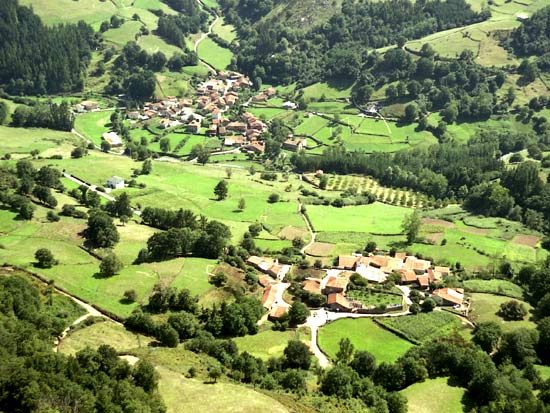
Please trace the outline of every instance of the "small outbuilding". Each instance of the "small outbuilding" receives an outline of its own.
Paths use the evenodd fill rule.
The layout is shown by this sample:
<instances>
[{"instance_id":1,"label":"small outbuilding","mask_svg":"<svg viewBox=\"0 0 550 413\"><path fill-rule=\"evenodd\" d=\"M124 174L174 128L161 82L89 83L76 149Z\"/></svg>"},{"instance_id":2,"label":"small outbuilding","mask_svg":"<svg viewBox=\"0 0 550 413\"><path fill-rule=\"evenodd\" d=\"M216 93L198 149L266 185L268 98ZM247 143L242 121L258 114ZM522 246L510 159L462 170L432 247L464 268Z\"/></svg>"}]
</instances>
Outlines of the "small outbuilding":
<instances>
[{"instance_id":1,"label":"small outbuilding","mask_svg":"<svg viewBox=\"0 0 550 413\"><path fill-rule=\"evenodd\" d=\"M117 176L113 176L109 178L108 178L106 183L106 187L112 189L122 189L125 187L125 183L123 178Z\"/></svg>"}]
</instances>

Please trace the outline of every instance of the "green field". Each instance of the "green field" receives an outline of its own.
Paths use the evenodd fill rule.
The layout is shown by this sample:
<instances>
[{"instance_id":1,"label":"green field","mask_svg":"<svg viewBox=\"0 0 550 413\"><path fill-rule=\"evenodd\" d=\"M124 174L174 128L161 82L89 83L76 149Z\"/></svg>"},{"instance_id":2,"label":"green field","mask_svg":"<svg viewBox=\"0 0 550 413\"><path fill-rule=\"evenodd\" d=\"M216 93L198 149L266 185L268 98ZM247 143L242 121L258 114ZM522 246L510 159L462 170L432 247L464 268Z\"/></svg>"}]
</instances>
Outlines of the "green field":
<instances>
[{"instance_id":1,"label":"green field","mask_svg":"<svg viewBox=\"0 0 550 413\"><path fill-rule=\"evenodd\" d=\"M447 335L461 328L461 323L459 319L450 313L442 311L435 311L430 313L421 313L416 315L412 315L400 317L396 317L380 318L379 321L384 325L401 332L405 336L413 340L420 342L426 342L438 337Z\"/></svg>"},{"instance_id":2,"label":"green field","mask_svg":"<svg viewBox=\"0 0 550 413\"><path fill-rule=\"evenodd\" d=\"M408 399L408 413L460 413L464 411L462 401L465 394L465 389L449 384L449 379L445 377L439 377L441 378L429 379L423 382L414 384L399 392Z\"/></svg>"},{"instance_id":3,"label":"green field","mask_svg":"<svg viewBox=\"0 0 550 413\"><path fill-rule=\"evenodd\" d=\"M80 133L92 141L98 146L101 144L103 132L104 133L109 131L111 111L102 111L100 112L92 112L86 113L76 116L74 128Z\"/></svg>"},{"instance_id":4,"label":"green field","mask_svg":"<svg viewBox=\"0 0 550 413\"><path fill-rule=\"evenodd\" d=\"M323 95L330 100L349 97L351 96L351 89L353 85L348 82L332 82L330 83L316 83L307 87L303 89L304 91L304 98L313 98L318 99Z\"/></svg>"},{"instance_id":5,"label":"green field","mask_svg":"<svg viewBox=\"0 0 550 413\"><path fill-rule=\"evenodd\" d=\"M0 125L0 156L10 153L14 158L20 155L27 155L33 150L38 150L41 156L50 156L55 155L70 156L70 152L76 144L82 142L71 133L37 128L13 128Z\"/></svg>"},{"instance_id":6,"label":"green field","mask_svg":"<svg viewBox=\"0 0 550 413\"><path fill-rule=\"evenodd\" d=\"M207 37L199 45L197 51L199 58L204 60L215 68L219 70L223 70L227 68L230 64L233 56L232 52L228 49L221 47L217 44L211 39Z\"/></svg>"},{"instance_id":7,"label":"green field","mask_svg":"<svg viewBox=\"0 0 550 413\"><path fill-rule=\"evenodd\" d=\"M265 330L253 335L249 335L242 337L238 337L233 339L239 349L240 353L245 351L254 356L262 359L266 361L272 357L279 357L283 356L283 352L289 340L295 339L304 340L309 340L309 336L301 332L289 330L283 332L270 330Z\"/></svg>"},{"instance_id":8,"label":"green field","mask_svg":"<svg viewBox=\"0 0 550 413\"><path fill-rule=\"evenodd\" d=\"M471 280L465 280L463 284L466 291L480 293L489 293L507 296L518 299L523 299L524 293L523 289L518 285L506 280L495 279L487 280L473 279Z\"/></svg>"},{"instance_id":9,"label":"green field","mask_svg":"<svg viewBox=\"0 0 550 413\"><path fill-rule=\"evenodd\" d=\"M344 338L348 337L357 350L366 350L376 357L377 363L386 362L394 362L414 345L409 342L400 338L387 330L381 327L368 318L361 318L357 319L344 319L332 322L319 330L318 342L321 349L330 357L334 359L339 349L339 341Z\"/></svg>"},{"instance_id":10,"label":"green field","mask_svg":"<svg viewBox=\"0 0 550 413\"><path fill-rule=\"evenodd\" d=\"M411 213L411 209L379 203L379 201L369 205L354 206L339 208L328 206L323 206L309 205L306 209L316 231L322 232L327 231L331 232L348 231L381 234L399 234L402 232L401 227L404 217Z\"/></svg>"},{"instance_id":11,"label":"green field","mask_svg":"<svg viewBox=\"0 0 550 413\"><path fill-rule=\"evenodd\" d=\"M496 314L499 310L501 304L512 300L511 298L502 296L480 293L471 293L471 308L470 317L479 322L484 322L493 321L498 323L502 327L504 331L511 331L520 328L534 328L537 326L531 321L529 321L530 313L521 321L507 321L503 319ZM521 301L529 312L533 309L528 303Z\"/></svg>"},{"instance_id":12,"label":"green field","mask_svg":"<svg viewBox=\"0 0 550 413\"><path fill-rule=\"evenodd\" d=\"M59 351L67 354L74 354L88 347L96 349L103 344L107 344L113 347L120 352L126 352L133 349L141 347L147 347L153 340L147 337L127 331L123 326L110 321L102 321L80 329L69 334L61 343L59 347Z\"/></svg>"},{"instance_id":13,"label":"green field","mask_svg":"<svg viewBox=\"0 0 550 413\"><path fill-rule=\"evenodd\" d=\"M246 387L224 382L219 382L214 385L206 384L202 381L197 379L187 379L181 374L175 372L165 367L157 367L157 371L160 373L159 388L160 393L167 407L167 413L203 411L207 405L208 410L213 412L244 413L288 413L287 409L280 403L269 397Z\"/></svg>"}]
</instances>

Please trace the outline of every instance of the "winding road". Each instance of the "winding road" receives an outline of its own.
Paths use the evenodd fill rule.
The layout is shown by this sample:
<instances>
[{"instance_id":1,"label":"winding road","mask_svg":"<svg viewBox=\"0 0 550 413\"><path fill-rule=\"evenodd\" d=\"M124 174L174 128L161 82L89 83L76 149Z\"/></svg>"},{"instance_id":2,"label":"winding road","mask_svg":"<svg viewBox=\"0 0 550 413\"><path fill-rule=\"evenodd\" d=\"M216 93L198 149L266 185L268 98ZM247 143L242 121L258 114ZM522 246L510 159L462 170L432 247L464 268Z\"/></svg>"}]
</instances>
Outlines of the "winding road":
<instances>
[{"instance_id":1,"label":"winding road","mask_svg":"<svg viewBox=\"0 0 550 413\"><path fill-rule=\"evenodd\" d=\"M302 205L303 205L299 200L298 203L298 211L304 220L306 224L306 226L310 234L311 239L310 240L300 251L303 255L307 249L311 247L315 241L316 237L316 234L311 226L308 219L302 212Z\"/></svg>"}]
</instances>

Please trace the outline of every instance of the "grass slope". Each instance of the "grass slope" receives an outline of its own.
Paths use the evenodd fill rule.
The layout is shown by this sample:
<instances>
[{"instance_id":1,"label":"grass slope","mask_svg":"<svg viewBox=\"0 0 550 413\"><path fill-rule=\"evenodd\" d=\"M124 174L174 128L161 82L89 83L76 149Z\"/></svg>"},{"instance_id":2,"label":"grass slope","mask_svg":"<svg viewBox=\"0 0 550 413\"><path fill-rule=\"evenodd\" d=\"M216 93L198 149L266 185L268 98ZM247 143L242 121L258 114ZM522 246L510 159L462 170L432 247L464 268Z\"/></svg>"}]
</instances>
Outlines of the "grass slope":
<instances>
[{"instance_id":1,"label":"grass slope","mask_svg":"<svg viewBox=\"0 0 550 413\"><path fill-rule=\"evenodd\" d=\"M507 321L497 315L501 304L512 300L512 298L490 294L478 293L471 293L471 299L472 300L470 317L474 318L478 322L484 322L493 321L499 324L505 332L514 330L518 328L535 328L536 326L534 322L528 320L531 314L527 315L524 320L518 321ZM533 309L527 302L520 301L526 308L529 312Z\"/></svg>"},{"instance_id":2,"label":"grass slope","mask_svg":"<svg viewBox=\"0 0 550 413\"><path fill-rule=\"evenodd\" d=\"M408 413L459 413L464 411L462 400L465 393L465 389L449 385L448 378L440 377L441 378L432 379L419 383L414 384L399 392L408 399Z\"/></svg>"},{"instance_id":3,"label":"grass slope","mask_svg":"<svg viewBox=\"0 0 550 413\"><path fill-rule=\"evenodd\" d=\"M159 388L160 393L167 406L167 413L202 411L207 407L208 411L216 412L239 413L287 413L288 411L283 405L265 395L243 386L222 382L214 384L207 384L197 379L186 379L180 374L163 367L157 367L157 371L160 373Z\"/></svg>"},{"instance_id":4,"label":"grass slope","mask_svg":"<svg viewBox=\"0 0 550 413\"><path fill-rule=\"evenodd\" d=\"M330 357L334 359L339 349L339 340L348 337L357 350L366 350L375 356L378 363L385 362L394 362L408 350L413 344L397 336L376 324L371 319L365 318L357 319L344 319L333 322L320 329L318 339L320 348Z\"/></svg>"},{"instance_id":5,"label":"grass slope","mask_svg":"<svg viewBox=\"0 0 550 413\"><path fill-rule=\"evenodd\" d=\"M385 325L401 332L407 337L420 342L430 341L434 338L447 335L461 327L461 323L458 318L446 312L440 311L436 311L429 313L421 313L416 315L388 318L382 318L378 321Z\"/></svg>"}]
</instances>

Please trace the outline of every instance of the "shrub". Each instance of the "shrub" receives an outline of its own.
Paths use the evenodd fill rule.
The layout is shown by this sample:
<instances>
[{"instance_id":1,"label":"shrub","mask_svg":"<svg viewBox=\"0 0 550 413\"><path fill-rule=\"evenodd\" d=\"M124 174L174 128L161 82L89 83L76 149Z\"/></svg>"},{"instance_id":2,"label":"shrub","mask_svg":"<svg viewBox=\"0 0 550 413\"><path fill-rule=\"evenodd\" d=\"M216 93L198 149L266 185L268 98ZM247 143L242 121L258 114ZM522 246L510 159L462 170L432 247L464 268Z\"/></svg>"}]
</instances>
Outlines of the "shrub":
<instances>
[{"instance_id":1,"label":"shrub","mask_svg":"<svg viewBox=\"0 0 550 413\"><path fill-rule=\"evenodd\" d=\"M523 320L526 314L527 316L527 311L524 305L518 301L512 300L501 304L500 308L498 312L498 315L507 320Z\"/></svg>"},{"instance_id":2,"label":"shrub","mask_svg":"<svg viewBox=\"0 0 550 413\"><path fill-rule=\"evenodd\" d=\"M275 203L279 202L280 198L281 197L277 194L275 193L271 193L273 194L269 195L268 200L269 203Z\"/></svg>"}]
</instances>

